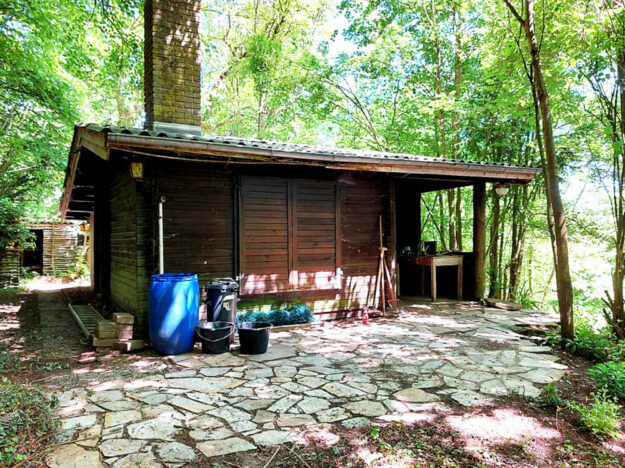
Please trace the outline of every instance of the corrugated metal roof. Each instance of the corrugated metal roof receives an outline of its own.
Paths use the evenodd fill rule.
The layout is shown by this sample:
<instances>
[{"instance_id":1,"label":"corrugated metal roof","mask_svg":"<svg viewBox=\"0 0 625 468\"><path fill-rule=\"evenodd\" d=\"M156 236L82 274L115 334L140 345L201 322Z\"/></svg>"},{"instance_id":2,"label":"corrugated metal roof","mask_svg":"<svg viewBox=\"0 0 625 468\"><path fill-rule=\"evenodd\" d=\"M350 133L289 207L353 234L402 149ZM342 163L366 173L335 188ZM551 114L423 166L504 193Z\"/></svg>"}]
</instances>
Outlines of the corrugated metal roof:
<instances>
[{"instance_id":1,"label":"corrugated metal roof","mask_svg":"<svg viewBox=\"0 0 625 468\"><path fill-rule=\"evenodd\" d=\"M189 134L169 133L148 130L140 128L132 128L112 126L105 126L94 124L78 124L77 127L84 128L97 132L103 132L108 134L129 135L178 140L219 145L226 147L239 148L243 151L248 150L259 150L308 155L335 157L343 157L366 158L377 162L382 161L434 163L448 165L457 165L478 167L526 169L537 173L540 169L506 163L463 160L458 160L401 153L383 152L379 151L337 148L288 143L254 139L222 136L201 136Z\"/></svg>"}]
</instances>

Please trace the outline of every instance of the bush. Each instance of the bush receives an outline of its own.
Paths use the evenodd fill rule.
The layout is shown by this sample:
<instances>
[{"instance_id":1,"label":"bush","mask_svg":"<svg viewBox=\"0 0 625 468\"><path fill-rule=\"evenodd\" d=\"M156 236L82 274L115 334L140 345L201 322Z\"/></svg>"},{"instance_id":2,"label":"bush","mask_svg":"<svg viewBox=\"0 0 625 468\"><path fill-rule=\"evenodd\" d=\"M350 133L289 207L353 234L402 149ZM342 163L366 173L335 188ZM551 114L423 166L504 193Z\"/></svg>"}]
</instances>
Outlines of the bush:
<instances>
[{"instance_id":1,"label":"bush","mask_svg":"<svg viewBox=\"0 0 625 468\"><path fill-rule=\"evenodd\" d=\"M595 366L588 371L589 376L593 379L595 383L599 388L604 389L611 395L616 397L625 398L625 362L608 361L608 362L599 364Z\"/></svg>"},{"instance_id":2,"label":"bush","mask_svg":"<svg viewBox=\"0 0 625 468\"><path fill-rule=\"evenodd\" d=\"M246 312L238 313L236 317L236 322L239 323L245 321L253 321L268 322L275 326L308 323L313 322L314 316L309 306L299 305L288 309L273 309L267 312Z\"/></svg>"},{"instance_id":3,"label":"bush","mask_svg":"<svg viewBox=\"0 0 625 468\"><path fill-rule=\"evenodd\" d=\"M576 335L573 339L565 341L565 347L575 354L592 359L602 361L608 360L614 352L617 346L617 342L607 327L597 330L587 321L580 321L576 327Z\"/></svg>"},{"instance_id":4,"label":"bush","mask_svg":"<svg viewBox=\"0 0 625 468\"><path fill-rule=\"evenodd\" d=\"M545 405L554 407L558 407L562 404L562 400L559 389L554 385L552 383L548 383L543 392L541 399Z\"/></svg>"},{"instance_id":5,"label":"bush","mask_svg":"<svg viewBox=\"0 0 625 468\"><path fill-rule=\"evenodd\" d=\"M602 392L593 396L593 403L589 406L576 404L571 402L568 406L572 409L578 412L582 424L596 435L600 437L606 436L613 437L617 436L620 426L619 410L620 406L603 390Z\"/></svg>"},{"instance_id":6,"label":"bush","mask_svg":"<svg viewBox=\"0 0 625 468\"><path fill-rule=\"evenodd\" d=\"M45 434L55 429L56 424L52 416L52 410L57 404L56 400L49 400L45 394L34 387L11 382L7 378L3 378L0 384L0 466L9 466L25 458L29 453L41 449L37 445L37 441Z\"/></svg>"}]
</instances>

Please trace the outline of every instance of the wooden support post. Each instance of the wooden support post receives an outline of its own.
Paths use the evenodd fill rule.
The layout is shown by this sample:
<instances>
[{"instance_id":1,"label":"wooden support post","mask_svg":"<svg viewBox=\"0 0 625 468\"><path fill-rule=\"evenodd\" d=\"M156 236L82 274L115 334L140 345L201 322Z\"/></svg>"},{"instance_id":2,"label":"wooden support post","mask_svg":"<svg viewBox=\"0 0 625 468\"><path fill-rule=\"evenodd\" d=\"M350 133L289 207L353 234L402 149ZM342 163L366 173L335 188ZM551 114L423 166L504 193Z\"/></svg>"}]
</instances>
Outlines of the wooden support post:
<instances>
[{"instance_id":1,"label":"wooden support post","mask_svg":"<svg viewBox=\"0 0 625 468\"><path fill-rule=\"evenodd\" d=\"M476 182L473 186L473 244L474 264L475 296L478 300L484 298L485 278L485 272L486 218L486 190L484 182Z\"/></svg>"}]
</instances>

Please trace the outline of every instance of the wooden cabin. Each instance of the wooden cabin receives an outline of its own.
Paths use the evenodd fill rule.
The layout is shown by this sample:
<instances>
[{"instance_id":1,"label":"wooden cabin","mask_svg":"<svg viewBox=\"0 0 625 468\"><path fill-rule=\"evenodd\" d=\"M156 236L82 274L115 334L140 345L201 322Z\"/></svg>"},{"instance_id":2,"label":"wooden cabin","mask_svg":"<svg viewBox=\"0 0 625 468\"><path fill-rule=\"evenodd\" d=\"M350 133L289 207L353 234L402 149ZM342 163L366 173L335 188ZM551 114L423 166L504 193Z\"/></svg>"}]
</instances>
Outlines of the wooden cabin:
<instances>
[{"instance_id":1,"label":"wooden cabin","mask_svg":"<svg viewBox=\"0 0 625 468\"><path fill-rule=\"evenodd\" d=\"M64 276L74 268L77 260L85 248L85 235L81 232L77 223L69 223L47 222L30 224L26 226L33 236L33 246L22 251L21 256L21 267L37 273L52 276Z\"/></svg>"},{"instance_id":2,"label":"wooden cabin","mask_svg":"<svg viewBox=\"0 0 625 468\"><path fill-rule=\"evenodd\" d=\"M201 123L200 0L144 0L144 74L145 126L139 129L81 125L75 127L60 209L64 219L90 220L93 247L92 274L94 289L116 308L135 314L140 327L147 323L149 278L158 271L159 245L163 246L165 272L196 272L202 282L214 277L231 277L239 280L243 307L252 304L295 301L310 304L318 315L331 319L361 310L369 304L377 273L379 253L379 218L383 218L383 245L387 247L393 288L406 269L402 284L411 285L409 267L403 268L397 254L410 246L414 251L420 240L420 193L470 185L474 191L474 252L463 254L464 297L481 297L484 288L485 200L486 183L530 183L538 169L495 164L447 160L410 155L314 147L247 139L202 136ZM162 199L164 234L158 237L158 211Z\"/></svg>"},{"instance_id":3,"label":"wooden cabin","mask_svg":"<svg viewBox=\"0 0 625 468\"><path fill-rule=\"evenodd\" d=\"M34 273L52 276L65 276L74 268L78 259L86 249L84 233L80 231L79 226L75 223L44 222L25 225L32 235L31 245L27 248L16 246L0 251L0 287L7 287L17 285L24 269Z\"/></svg>"},{"instance_id":4,"label":"wooden cabin","mask_svg":"<svg viewBox=\"0 0 625 468\"><path fill-rule=\"evenodd\" d=\"M383 221L384 244L394 286L404 273L398 255L408 247L415 251L420 239L420 197L426 192L464 186L473 186L474 200L473 252L461 253L465 259L463 297L468 298L482 297L484 286L485 203L486 183L528 183L538 171L534 168L456 161L399 154L320 148L263 141L174 134L135 129L78 125L75 132L60 210L66 219L91 219L94 254L94 288L116 308L135 314L140 323L146 324L150 276L158 271L158 202L163 200L163 239L165 272L197 272L202 283L213 277L231 277L240 280L242 306L262 302L303 302L312 306L315 313L329 319L361 311L371 300L377 272L379 253L379 216Z\"/></svg>"}]
</instances>

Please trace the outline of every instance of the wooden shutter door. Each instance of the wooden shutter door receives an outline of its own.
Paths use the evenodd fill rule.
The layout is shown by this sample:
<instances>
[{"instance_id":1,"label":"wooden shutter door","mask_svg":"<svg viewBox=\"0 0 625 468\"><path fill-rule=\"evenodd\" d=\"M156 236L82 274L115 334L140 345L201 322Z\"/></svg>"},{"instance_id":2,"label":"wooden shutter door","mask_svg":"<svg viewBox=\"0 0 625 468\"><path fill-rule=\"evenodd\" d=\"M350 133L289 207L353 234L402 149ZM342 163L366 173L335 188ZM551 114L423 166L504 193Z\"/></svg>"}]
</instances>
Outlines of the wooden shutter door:
<instances>
[{"instance_id":1,"label":"wooden shutter door","mask_svg":"<svg viewBox=\"0 0 625 468\"><path fill-rule=\"evenodd\" d=\"M243 276L241 291L244 294L258 294L282 291L289 289L288 224L288 210L289 187L287 179L245 176L241 180L240 225L240 241L241 247L240 256L241 272Z\"/></svg>"},{"instance_id":2,"label":"wooden shutter door","mask_svg":"<svg viewBox=\"0 0 625 468\"><path fill-rule=\"evenodd\" d=\"M295 278L297 289L331 289L340 287L339 278L337 274L338 265L337 238L341 238L337 231L337 217L335 187L334 182L298 180L294 180L292 191L294 224L293 229L293 249L292 280Z\"/></svg>"}]
</instances>

